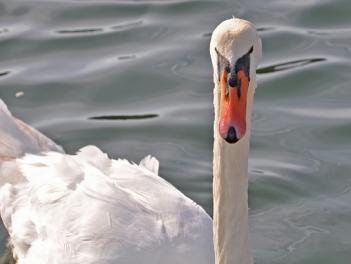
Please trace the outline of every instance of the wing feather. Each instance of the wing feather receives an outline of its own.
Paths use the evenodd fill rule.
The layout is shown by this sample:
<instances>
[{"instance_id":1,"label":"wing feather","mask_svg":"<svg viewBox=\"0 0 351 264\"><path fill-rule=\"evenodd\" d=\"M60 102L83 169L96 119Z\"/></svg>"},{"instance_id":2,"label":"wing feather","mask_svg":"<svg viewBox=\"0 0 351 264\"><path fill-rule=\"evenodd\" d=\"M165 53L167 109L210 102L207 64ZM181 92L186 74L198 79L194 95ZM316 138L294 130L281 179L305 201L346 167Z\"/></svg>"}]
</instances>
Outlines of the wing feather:
<instances>
[{"instance_id":1,"label":"wing feather","mask_svg":"<svg viewBox=\"0 0 351 264\"><path fill-rule=\"evenodd\" d=\"M150 155L147 156L141 160L139 165L144 167L145 168L149 170L155 174L158 175L159 165L159 161L154 157Z\"/></svg>"},{"instance_id":2,"label":"wing feather","mask_svg":"<svg viewBox=\"0 0 351 264\"><path fill-rule=\"evenodd\" d=\"M15 252L24 263L99 263L103 264L118 263L134 264L139 263L166 263L170 264L191 263L213 263L212 234L212 221L202 208L185 196L169 183L157 175L158 161L151 156L147 157L138 165L122 160L112 160L95 146L87 146L74 155L50 152L39 155L28 155L16 161L26 182L19 185L8 184L0 189L0 209L6 226L10 233Z\"/></svg>"},{"instance_id":3,"label":"wing feather","mask_svg":"<svg viewBox=\"0 0 351 264\"><path fill-rule=\"evenodd\" d=\"M22 156L26 153L38 153L44 151L51 151L63 152L63 149L59 145L55 144L52 140L45 136L37 130L31 127L22 121L15 118L9 111L5 103L0 99L0 161L7 160Z\"/></svg>"}]
</instances>

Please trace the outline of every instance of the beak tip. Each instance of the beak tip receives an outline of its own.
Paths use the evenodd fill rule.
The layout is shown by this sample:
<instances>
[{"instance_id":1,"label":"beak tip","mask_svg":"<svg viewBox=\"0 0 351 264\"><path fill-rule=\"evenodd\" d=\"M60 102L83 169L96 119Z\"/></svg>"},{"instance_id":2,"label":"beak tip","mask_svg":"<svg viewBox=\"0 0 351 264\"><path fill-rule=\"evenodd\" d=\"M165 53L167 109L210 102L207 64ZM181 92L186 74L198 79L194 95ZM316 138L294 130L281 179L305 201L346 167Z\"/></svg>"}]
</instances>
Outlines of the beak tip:
<instances>
[{"instance_id":1,"label":"beak tip","mask_svg":"<svg viewBox=\"0 0 351 264\"><path fill-rule=\"evenodd\" d=\"M237 133L234 127L232 126L228 129L226 137L223 138L227 141L227 142L232 144L237 142L238 140L239 142L239 139L237 135Z\"/></svg>"},{"instance_id":2,"label":"beak tip","mask_svg":"<svg viewBox=\"0 0 351 264\"><path fill-rule=\"evenodd\" d=\"M239 139L232 140L227 138L225 139L226 141L227 142L231 144L233 144L239 141Z\"/></svg>"}]
</instances>

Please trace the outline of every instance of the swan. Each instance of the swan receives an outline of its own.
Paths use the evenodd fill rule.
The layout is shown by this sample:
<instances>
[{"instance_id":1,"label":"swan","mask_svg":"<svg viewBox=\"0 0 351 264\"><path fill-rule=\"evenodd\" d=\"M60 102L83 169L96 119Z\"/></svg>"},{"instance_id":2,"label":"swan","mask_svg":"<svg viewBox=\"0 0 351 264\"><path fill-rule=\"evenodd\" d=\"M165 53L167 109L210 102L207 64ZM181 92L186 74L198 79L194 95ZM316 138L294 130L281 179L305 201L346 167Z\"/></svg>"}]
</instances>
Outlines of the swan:
<instances>
[{"instance_id":1,"label":"swan","mask_svg":"<svg viewBox=\"0 0 351 264\"><path fill-rule=\"evenodd\" d=\"M112 159L95 146L82 147L75 155L66 154L61 147L35 129L13 116L4 102L0 100L0 215L9 234L9 244L15 261L19 264L48 264L92 263L107 264L113 263L130 264L138 263L151 264L159 263L176 264L184 263L252 264L248 233L247 172L251 117L254 91L256 87L256 69L261 56L261 41L253 25L249 21L233 18L220 23L211 35L210 52L213 67L215 116L214 121L213 182L214 220L202 208L158 175L159 161L151 156L147 156L138 164L122 159Z\"/></svg>"}]
</instances>

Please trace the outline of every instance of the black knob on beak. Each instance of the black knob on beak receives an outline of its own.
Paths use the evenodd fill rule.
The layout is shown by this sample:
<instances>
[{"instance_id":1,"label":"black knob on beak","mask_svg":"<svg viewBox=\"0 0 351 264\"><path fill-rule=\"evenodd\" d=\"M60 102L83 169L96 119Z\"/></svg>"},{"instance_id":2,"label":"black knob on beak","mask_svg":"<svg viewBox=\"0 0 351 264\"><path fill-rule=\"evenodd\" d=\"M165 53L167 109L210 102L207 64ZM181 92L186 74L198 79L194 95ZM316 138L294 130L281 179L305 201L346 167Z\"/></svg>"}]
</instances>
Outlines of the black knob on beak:
<instances>
[{"instance_id":1,"label":"black knob on beak","mask_svg":"<svg viewBox=\"0 0 351 264\"><path fill-rule=\"evenodd\" d=\"M228 129L227 136L225 139L228 143L235 143L240 139L237 136L236 131L234 127L231 127Z\"/></svg>"}]
</instances>

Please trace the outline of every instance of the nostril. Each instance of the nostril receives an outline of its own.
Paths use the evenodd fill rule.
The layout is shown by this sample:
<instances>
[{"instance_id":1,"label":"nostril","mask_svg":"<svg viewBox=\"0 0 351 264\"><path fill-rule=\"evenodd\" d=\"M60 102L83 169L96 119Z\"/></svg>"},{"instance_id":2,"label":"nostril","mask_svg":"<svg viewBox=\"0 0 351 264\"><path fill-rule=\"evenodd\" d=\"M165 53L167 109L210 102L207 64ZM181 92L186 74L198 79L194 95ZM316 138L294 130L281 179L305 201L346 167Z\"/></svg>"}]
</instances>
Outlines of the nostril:
<instances>
[{"instance_id":1,"label":"nostril","mask_svg":"<svg viewBox=\"0 0 351 264\"><path fill-rule=\"evenodd\" d=\"M238 83L236 75L233 74L229 79L228 82L231 87L237 87L237 83Z\"/></svg>"},{"instance_id":2,"label":"nostril","mask_svg":"<svg viewBox=\"0 0 351 264\"><path fill-rule=\"evenodd\" d=\"M236 131L234 127L231 127L228 129L227 136L225 139L228 143L234 143L238 141L240 139L238 139Z\"/></svg>"}]
</instances>

